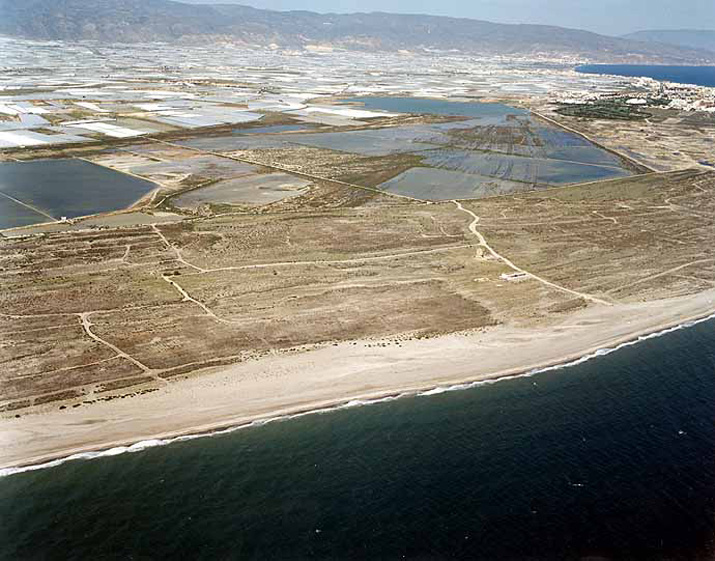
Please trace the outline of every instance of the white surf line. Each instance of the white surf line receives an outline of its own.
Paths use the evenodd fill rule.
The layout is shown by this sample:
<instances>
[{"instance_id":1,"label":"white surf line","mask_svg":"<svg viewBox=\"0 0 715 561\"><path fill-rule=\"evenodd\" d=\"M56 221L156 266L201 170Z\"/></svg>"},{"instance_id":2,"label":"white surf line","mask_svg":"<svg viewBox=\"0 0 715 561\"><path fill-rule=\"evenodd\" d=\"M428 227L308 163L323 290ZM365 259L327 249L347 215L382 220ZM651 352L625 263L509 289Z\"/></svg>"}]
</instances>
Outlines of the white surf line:
<instances>
[{"instance_id":1,"label":"white surf line","mask_svg":"<svg viewBox=\"0 0 715 561\"><path fill-rule=\"evenodd\" d=\"M13 201L18 204L27 208L34 212L46 217L50 219L54 223L58 222L58 219L50 215L43 211L32 206L1 191L0 190L0 195L1 195Z\"/></svg>"},{"instance_id":2,"label":"white surf line","mask_svg":"<svg viewBox=\"0 0 715 561\"><path fill-rule=\"evenodd\" d=\"M171 250L175 253L177 260L181 263L199 272L204 273L208 271L187 261L183 258L181 254L179 249L172 245L169 241L159 229L155 224L150 224L152 229L161 239L167 248Z\"/></svg>"},{"instance_id":3,"label":"white surf line","mask_svg":"<svg viewBox=\"0 0 715 561\"><path fill-rule=\"evenodd\" d=\"M611 347L602 347L577 359L540 367L536 367L518 374L508 374L498 377L422 389L414 389L396 390L386 395L347 398L335 404L289 413L277 414L206 430L139 441L133 443L95 450L73 453L66 456L38 463L13 467L0 468L0 478L22 473L46 469L58 466L70 461L98 459L128 453L140 452L150 448L169 445L173 443L220 436L277 422L286 421L312 415L327 414L346 409L380 404L406 398L428 397L448 392L468 390L505 381L531 377L547 372L568 368L599 358L650 339L656 338L715 319L715 312L706 316L690 320L656 331L641 335Z\"/></svg>"},{"instance_id":4,"label":"white surf line","mask_svg":"<svg viewBox=\"0 0 715 561\"><path fill-rule=\"evenodd\" d=\"M585 299L600 304L608 306L612 306L613 304L588 294L569 289L560 285L554 283L536 275L517 266L508 259L495 251L487 242L483 235L476 229L476 225L479 223L480 219L474 212L463 207L459 201L453 200L457 208L473 217L473 221L469 225L469 230L480 240L480 245L486 249L492 256L501 261L515 271L526 275L550 287Z\"/></svg>"},{"instance_id":5,"label":"white surf line","mask_svg":"<svg viewBox=\"0 0 715 561\"><path fill-rule=\"evenodd\" d=\"M151 372L151 369L114 345L110 343L93 333L91 329L92 324L89 317L93 312L81 312L76 315L80 318L83 327L87 335L94 340L110 348L119 356L131 362L145 372Z\"/></svg>"}]
</instances>

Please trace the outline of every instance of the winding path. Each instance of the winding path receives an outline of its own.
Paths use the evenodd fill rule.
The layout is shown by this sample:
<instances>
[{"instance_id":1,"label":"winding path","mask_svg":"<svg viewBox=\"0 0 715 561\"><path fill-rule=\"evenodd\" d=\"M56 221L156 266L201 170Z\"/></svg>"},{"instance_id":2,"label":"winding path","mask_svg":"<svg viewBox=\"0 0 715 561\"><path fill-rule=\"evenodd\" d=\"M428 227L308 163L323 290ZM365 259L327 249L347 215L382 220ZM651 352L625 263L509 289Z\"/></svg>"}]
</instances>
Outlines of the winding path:
<instances>
[{"instance_id":1,"label":"winding path","mask_svg":"<svg viewBox=\"0 0 715 561\"><path fill-rule=\"evenodd\" d=\"M92 332L91 328L92 324L90 320L90 315L94 312L82 312L77 314L85 331L88 336L97 342L106 346L113 350L117 355L131 362L145 372L151 372L151 369L136 359L112 344Z\"/></svg>"},{"instance_id":2,"label":"winding path","mask_svg":"<svg viewBox=\"0 0 715 561\"><path fill-rule=\"evenodd\" d=\"M538 281L545 285L563 292L586 299L587 300L601 305L612 306L613 304L609 302L588 294L573 290L554 283L521 268L516 265L507 258L495 251L487 242L485 238L477 229L480 218L472 211L463 207L459 201L453 200L459 210L468 214L474 219L469 225L470 232L478 238L480 246L484 247L493 257L501 261L515 271L521 273Z\"/></svg>"}]
</instances>

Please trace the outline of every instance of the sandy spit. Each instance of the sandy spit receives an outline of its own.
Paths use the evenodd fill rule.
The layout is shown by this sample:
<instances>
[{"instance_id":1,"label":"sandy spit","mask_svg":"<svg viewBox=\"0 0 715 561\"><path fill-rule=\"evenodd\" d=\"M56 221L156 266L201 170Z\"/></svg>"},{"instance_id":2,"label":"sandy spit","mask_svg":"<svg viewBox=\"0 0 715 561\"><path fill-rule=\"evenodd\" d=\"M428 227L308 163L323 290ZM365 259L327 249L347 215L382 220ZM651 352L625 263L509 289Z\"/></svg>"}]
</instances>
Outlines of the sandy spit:
<instances>
[{"instance_id":1,"label":"sandy spit","mask_svg":"<svg viewBox=\"0 0 715 561\"><path fill-rule=\"evenodd\" d=\"M431 339L406 341L398 345L377 346L373 340L341 344L295 354L278 354L254 361L213 369L193 378L171 383L160 391L122 400L103 402L77 408L0 419L0 468L37 464L82 452L101 450L147 440L199 433L248 423L255 420L339 405L357 399L366 400L394 394L426 391L437 387L517 375L534 369L572 361L584 355L715 313L715 289L695 295L636 304L620 304L612 307L595 306L564 316L546 328L497 327L481 333L453 334Z\"/></svg>"}]
</instances>

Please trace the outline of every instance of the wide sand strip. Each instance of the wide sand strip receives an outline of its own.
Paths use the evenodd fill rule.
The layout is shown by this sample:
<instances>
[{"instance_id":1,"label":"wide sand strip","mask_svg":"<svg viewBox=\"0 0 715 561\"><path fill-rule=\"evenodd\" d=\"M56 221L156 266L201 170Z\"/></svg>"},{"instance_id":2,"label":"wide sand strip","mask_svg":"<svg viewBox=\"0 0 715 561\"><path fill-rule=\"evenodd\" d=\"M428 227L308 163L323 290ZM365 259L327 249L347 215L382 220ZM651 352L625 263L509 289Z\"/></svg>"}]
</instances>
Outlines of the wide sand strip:
<instances>
[{"instance_id":1,"label":"wide sand strip","mask_svg":"<svg viewBox=\"0 0 715 561\"><path fill-rule=\"evenodd\" d=\"M0 423L0 467L34 464L84 451L104 449L155 438L164 438L246 423L252 420L335 405L356 399L369 399L391 394L431 389L435 387L518 374L536 368L570 361L594 351L715 313L715 289L691 296L636 304L591 307L565 316L557 322L541 329L501 326L482 332L449 335L436 338L378 345L373 341L340 344L306 352L277 354L258 360L215 369L200 376L173 383L158 392L71 409L2 419Z\"/></svg>"}]
</instances>

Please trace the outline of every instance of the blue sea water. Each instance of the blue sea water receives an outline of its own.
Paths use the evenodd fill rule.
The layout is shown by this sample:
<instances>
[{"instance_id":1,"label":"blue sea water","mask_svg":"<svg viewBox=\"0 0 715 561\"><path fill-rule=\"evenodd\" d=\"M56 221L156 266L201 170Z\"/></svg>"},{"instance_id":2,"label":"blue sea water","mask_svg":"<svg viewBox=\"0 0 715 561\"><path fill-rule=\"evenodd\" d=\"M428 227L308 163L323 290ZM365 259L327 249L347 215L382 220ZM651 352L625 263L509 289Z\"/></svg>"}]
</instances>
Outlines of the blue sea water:
<instances>
[{"instance_id":1,"label":"blue sea water","mask_svg":"<svg viewBox=\"0 0 715 561\"><path fill-rule=\"evenodd\" d=\"M577 66L576 71L583 73L614 75L630 77L648 77L657 80L711 87L715 87L715 66L678 66L656 65L619 65L597 64Z\"/></svg>"},{"instance_id":2,"label":"blue sea water","mask_svg":"<svg viewBox=\"0 0 715 561\"><path fill-rule=\"evenodd\" d=\"M224 434L97 459L69 461L58 466L0 477L0 559L398 559L559 560L563 559L680 560L712 559L715 551L715 320L628 346L577 365L457 391L449 391L285 420Z\"/></svg>"}]
</instances>

